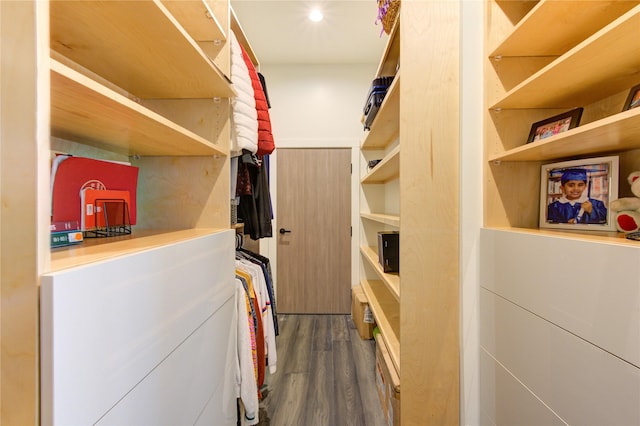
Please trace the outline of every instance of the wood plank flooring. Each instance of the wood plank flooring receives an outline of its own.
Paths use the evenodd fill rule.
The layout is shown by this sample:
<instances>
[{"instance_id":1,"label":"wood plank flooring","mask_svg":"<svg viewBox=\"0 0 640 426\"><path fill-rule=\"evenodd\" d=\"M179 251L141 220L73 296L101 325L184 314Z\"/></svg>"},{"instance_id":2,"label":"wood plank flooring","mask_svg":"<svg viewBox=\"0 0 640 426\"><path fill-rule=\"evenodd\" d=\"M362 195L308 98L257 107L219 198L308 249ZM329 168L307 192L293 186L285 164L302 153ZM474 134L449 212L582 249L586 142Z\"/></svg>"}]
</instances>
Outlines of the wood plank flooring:
<instances>
[{"instance_id":1,"label":"wood plank flooring","mask_svg":"<svg viewBox=\"0 0 640 426\"><path fill-rule=\"evenodd\" d=\"M267 389L261 405L259 426L382 426L386 424L375 386L375 341L361 339L349 315L278 315L280 333L277 339L278 369L275 374L266 376Z\"/></svg>"}]
</instances>

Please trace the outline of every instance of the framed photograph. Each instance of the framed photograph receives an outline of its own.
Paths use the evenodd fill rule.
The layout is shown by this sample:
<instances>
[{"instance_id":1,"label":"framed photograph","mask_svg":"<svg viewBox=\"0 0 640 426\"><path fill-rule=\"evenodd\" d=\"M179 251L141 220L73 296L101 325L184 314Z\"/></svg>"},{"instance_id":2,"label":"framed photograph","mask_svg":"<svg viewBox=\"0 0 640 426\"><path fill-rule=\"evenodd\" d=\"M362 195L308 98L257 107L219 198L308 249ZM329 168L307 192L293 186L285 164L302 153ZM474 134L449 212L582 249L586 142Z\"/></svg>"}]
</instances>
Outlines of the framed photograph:
<instances>
[{"instance_id":1,"label":"framed photograph","mask_svg":"<svg viewBox=\"0 0 640 426\"><path fill-rule=\"evenodd\" d=\"M629 94L626 100L624 105L623 110L624 111L635 108L640 106L640 84L635 86L631 89Z\"/></svg>"},{"instance_id":2,"label":"framed photograph","mask_svg":"<svg viewBox=\"0 0 640 426\"><path fill-rule=\"evenodd\" d=\"M546 164L541 167L540 217L539 228L553 228L579 230L608 231L616 231L615 221L609 209L609 202L618 198L619 160L617 156L608 156Z\"/></svg>"},{"instance_id":3,"label":"framed photograph","mask_svg":"<svg viewBox=\"0 0 640 426\"><path fill-rule=\"evenodd\" d=\"M535 123L532 126L527 141L529 143L550 137L574 128L578 126L583 111L583 107L580 107Z\"/></svg>"}]
</instances>

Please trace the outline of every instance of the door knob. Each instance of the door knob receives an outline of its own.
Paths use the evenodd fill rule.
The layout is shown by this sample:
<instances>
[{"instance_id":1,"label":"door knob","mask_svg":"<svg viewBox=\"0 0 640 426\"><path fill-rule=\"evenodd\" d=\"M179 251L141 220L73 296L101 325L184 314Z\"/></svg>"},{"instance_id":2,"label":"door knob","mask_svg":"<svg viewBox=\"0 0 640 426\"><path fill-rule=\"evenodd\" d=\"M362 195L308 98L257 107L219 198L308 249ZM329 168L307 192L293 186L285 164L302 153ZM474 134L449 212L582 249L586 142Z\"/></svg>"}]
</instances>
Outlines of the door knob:
<instances>
[{"instance_id":1,"label":"door knob","mask_svg":"<svg viewBox=\"0 0 640 426\"><path fill-rule=\"evenodd\" d=\"M279 231L280 234L290 233L291 231L292 230L287 230L283 228L280 228Z\"/></svg>"}]
</instances>

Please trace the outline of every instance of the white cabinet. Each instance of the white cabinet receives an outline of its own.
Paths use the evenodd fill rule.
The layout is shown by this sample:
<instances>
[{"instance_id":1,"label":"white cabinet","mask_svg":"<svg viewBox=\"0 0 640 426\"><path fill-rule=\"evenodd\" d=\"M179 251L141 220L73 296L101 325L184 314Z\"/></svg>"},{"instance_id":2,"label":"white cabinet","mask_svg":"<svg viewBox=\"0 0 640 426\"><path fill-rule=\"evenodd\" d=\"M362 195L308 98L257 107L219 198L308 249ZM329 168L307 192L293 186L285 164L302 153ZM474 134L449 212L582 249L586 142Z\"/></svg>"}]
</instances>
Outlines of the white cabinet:
<instances>
[{"instance_id":1,"label":"white cabinet","mask_svg":"<svg viewBox=\"0 0 640 426\"><path fill-rule=\"evenodd\" d=\"M228 266L234 264L234 230L203 236L195 236L183 231L173 237L177 242L44 275L42 279L41 350L42 424L194 424L209 403L218 407L216 423L227 417L227 424L235 424L235 352L235 325L234 270Z\"/></svg>"}]
</instances>

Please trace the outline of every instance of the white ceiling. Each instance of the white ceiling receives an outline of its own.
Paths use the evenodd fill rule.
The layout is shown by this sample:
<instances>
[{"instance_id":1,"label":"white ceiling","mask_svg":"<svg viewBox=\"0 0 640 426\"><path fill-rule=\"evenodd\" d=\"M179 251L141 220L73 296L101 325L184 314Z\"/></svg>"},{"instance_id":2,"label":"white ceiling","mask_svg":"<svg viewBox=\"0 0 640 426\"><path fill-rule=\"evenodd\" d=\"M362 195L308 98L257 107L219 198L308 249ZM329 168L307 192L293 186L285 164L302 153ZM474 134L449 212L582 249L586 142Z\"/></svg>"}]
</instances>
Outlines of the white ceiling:
<instances>
[{"instance_id":1,"label":"white ceiling","mask_svg":"<svg viewBox=\"0 0 640 426\"><path fill-rule=\"evenodd\" d=\"M379 63L387 38L386 34L380 37L381 25L376 23L377 11L377 0L231 0L231 4L261 64L332 64ZM319 7L324 15L324 20L318 23L311 22L307 17L312 7Z\"/></svg>"}]
</instances>

